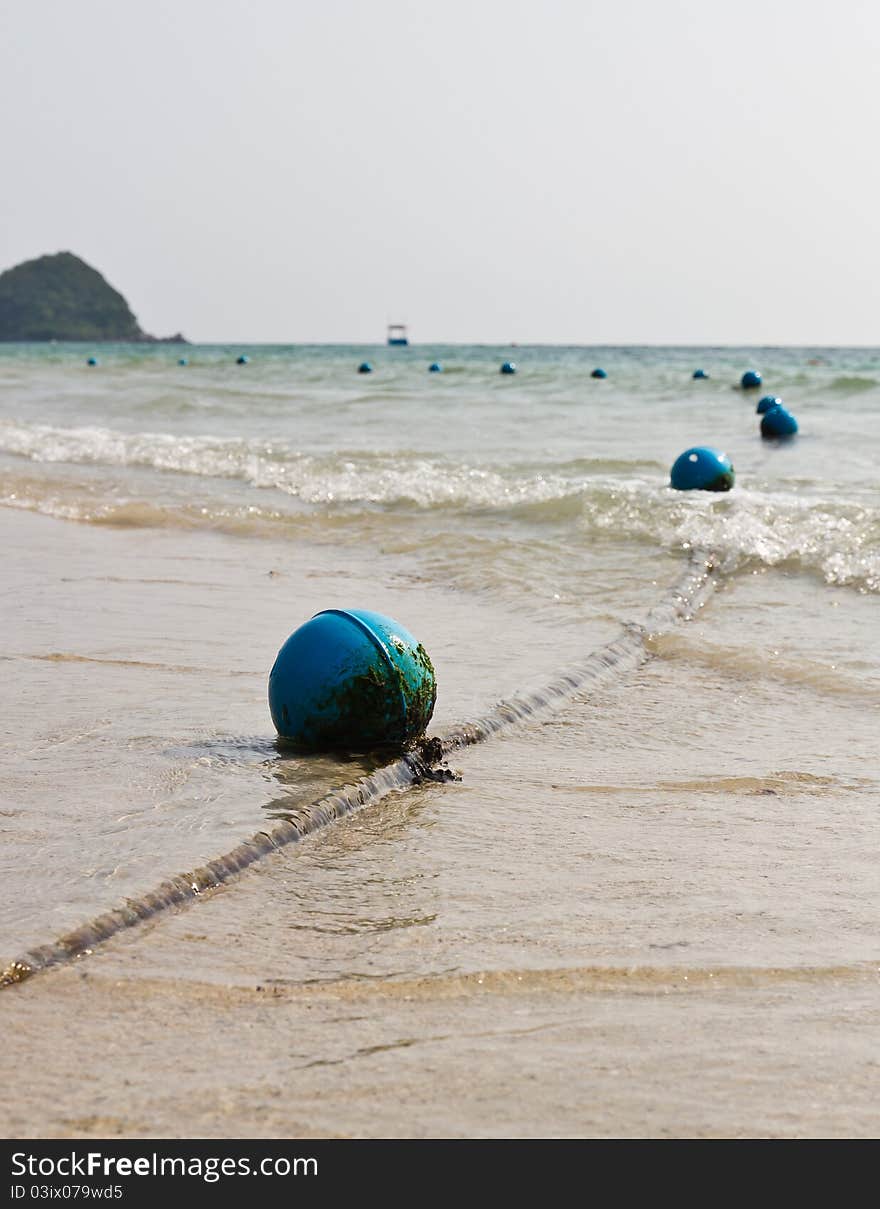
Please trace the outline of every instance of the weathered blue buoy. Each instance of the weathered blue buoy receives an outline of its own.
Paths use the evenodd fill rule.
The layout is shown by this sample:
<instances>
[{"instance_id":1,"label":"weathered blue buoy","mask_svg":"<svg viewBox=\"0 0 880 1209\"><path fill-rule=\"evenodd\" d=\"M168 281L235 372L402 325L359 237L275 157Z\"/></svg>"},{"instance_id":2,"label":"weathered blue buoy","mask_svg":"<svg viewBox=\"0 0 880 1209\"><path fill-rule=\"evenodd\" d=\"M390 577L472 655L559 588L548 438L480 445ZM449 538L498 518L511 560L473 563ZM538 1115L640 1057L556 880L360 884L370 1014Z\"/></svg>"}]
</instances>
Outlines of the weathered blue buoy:
<instances>
[{"instance_id":1,"label":"weathered blue buoy","mask_svg":"<svg viewBox=\"0 0 880 1209\"><path fill-rule=\"evenodd\" d=\"M759 387L762 383L762 376L758 371L750 369L744 372L741 379L741 385L743 389L753 389Z\"/></svg>"},{"instance_id":2,"label":"weathered blue buoy","mask_svg":"<svg viewBox=\"0 0 880 1209\"><path fill-rule=\"evenodd\" d=\"M778 406L782 406L782 398L769 395L765 395L758 402L756 409L756 414L763 414L772 408Z\"/></svg>"},{"instance_id":3,"label":"weathered blue buoy","mask_svg":"<svg viewBox=\"0 0 880 1209\"><path fill-rule=\"evenodd\" d=\"M93 367L99 365L98 359L94 357L89 357L87 360L87 365Z\"/></svg>"},{"instance_id":4,"label":"weathered blue buoy","mask_svg":"<svg viewBox=\"0 0 880 1209\"><path fill-rule=\"evenodd\" d=\"M246 355L240 355L235 362L239 365L245 365L249 363L249 357Z\"/></svg>"},{"instance_id":5,"label":"weathered blue buoy","mask_svg":"<svg viewBox=\"0 0 880 1209\"><path fill-rule=\"evenodd\" d=\"M607 376L607 371L600 367L597 367L592 370L591 377L595 379L606 379L608 375Z\"/></svg>"},{"instance_id":6,"label":"weathered blue buoy","mask_svg":"<svg viewBox=\"0 0 880 1209\"><path fill-rule=\"evenodd\" d=\"M179 366L184 367L188 365L188 358L181 358L177 361Z\"/></svg>"},{"instance_id":7,"label":"weathered blue buoy","mask_svg":"<svg viewBox=\"0 0 880 1209\"><path fill-rule=\"evenodd\" d=\"M708 379L709 375L701 368L697 368L693 373L692 378L695 380L701 380Z\"/></svg>"},{"instance_id":8,"label":"weathered blue buoy","mask_svg":"<svg viewBox=\"0 0 880 1209\"><path fill-rule=\"evenodd\" d=\"M358 367L358 373L364 374L373 372L373 365L369 362L362 362Z\"/></svg>"},{"instance_id":9,"label":"weathered blue buoy","mask_svg":"<svg viewBox=\"0 0 880 1209\"><path fill-rule=\"evenodd\" d=\"M432 362L429 367L429 372L433 373L437 373L442 372L442 365L438 362Z\"/></svg>"},{"instance_id":10,"label":"weathered blue buoy","mask_svg":"<svg viewBox=\"0 0 880 1209\"><path fill-rule=\"evenodd\" d=\"M421 737L432 715L436 698L435 672L426 651L407 630L388 617L368 610L323 610L297 629L281 647L269 677L269 708L278 734L304 748L361 750L385 744L406 745Z\"/></svg>"},{"instance_id":11,"label":"weathered blue buoy","mask_svg":"<svg viewBox=\"0 0 880 1209\"><path fill-rule=\"evenodd\" d=\"M724 492L730 490L735 481L734 469L727 455L707 447L693 447L682 453L676 460L671 469L670 482L672 487L678 490L690 490L694 489Z\"/></svg>"},{"instance_id":12,"label":"weathered blue buoy","mask_svg":"<svg viewBox=\"0 0 880 1209\"><path fill-rule=\"evenodd\" d=\"M762 416L760 428L762 437L779 437L792 436L798 432L798 424L796 418L781 405L777 405L766 411Z\"/></svg>"},{"instance_id":13,"label":"weathered blue buoy","mask_svg":"<svg viewBox=\"0 0 880 1209\"><path fill-rule=\"evenodd\" d=\"M501 374L515 374L517 371L516 363L510 361L506 361L501 364L500 371Z\"/></svg>"}]
</instances>

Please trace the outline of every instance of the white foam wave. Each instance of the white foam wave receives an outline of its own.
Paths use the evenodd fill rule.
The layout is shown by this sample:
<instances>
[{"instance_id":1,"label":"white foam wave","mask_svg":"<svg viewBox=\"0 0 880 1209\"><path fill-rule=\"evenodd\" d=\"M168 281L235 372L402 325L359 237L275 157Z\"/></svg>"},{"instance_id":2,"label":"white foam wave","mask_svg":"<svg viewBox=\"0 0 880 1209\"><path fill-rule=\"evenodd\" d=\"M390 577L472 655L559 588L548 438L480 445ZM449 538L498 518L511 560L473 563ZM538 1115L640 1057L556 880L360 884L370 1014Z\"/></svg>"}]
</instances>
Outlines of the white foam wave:
<instances>
[{"instance_id":1,"label":"white foam wave","mask_svg":"<svg viewBox=\"0 0 880 1209\"><path fill-rule=\"evenodd\" d=\"M365 453L321 458L296 451L284 443L151 433L126 434L96 427L64 429L47 425L28 425L0 421L0 450L35 462L147 468L202 477L235 479L261 489L278 489L308 504L349 503L410 503L427 508L448 505L494 508L550 500L577 492L583 483L557 475L532 474L506 476L490 468L450 463L442 459Z\"/></svg>"}]
</instances>

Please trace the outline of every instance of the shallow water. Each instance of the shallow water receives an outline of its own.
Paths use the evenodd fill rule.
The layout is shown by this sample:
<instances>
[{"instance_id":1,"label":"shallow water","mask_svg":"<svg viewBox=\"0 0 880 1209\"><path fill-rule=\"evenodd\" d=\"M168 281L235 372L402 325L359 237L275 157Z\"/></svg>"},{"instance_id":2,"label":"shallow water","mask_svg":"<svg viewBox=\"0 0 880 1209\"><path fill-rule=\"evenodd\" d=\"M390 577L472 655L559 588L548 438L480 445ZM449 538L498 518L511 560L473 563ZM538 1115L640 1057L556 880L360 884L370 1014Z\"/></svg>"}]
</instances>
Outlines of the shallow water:
<instances>
[{"instance_id":1,"label":"shallow water","mask_svg":"<svg viewBox=\"0 0 880 1209\"><path fill-rule=\"evenodd\" d=\"M380 756L293 759L275 746L265 698L267 670L286 635L319 608L356 605L396 615L427 647L438 671L437 731L482 714L498 700L543 684L633 623L644 623L696 547L718 552L718 590L696 618L647 639L648 662L451 758L463 780L390 795L261 862L225 887L106 944L81 964L112 1007L114 979L139 979L169 1011L208 984L232 995L269 987L304 1030L297 1110L357 1081L350 1064L372 1063L376 1081L411 1114L380 1114L385 1131L558 1133L708 1132L867 1133L877 1125L854 1073L876 1054L880 654L877 619L880 584L880 353L870 350L249 349L250 365L234 366L236 350L189 348L184 369L177 350L106 348L96 369L83 366L88 349L0 347L0 521L4 541L0 964L231 848L290 809L374 768ZM773 1041L768 1075L798 1087L786 1119L751 1085L723 1109L718 1095L735 1063L757 1072L768 1041L756 1025L738 1052L720 1028L725 1010L744 1022L764 1010L791 1027ZM732 455L738 483L728 497L670 491L667 468L683 447L705 441ZM760 441L752 394L732 387L751 363L801 420L801 436L785 445ZM819 1111L805 1053L833 1020L853 1096ZM599 1071L601 1043L627 1053L596 995L615 994L646 1057L621 1096ZM89 1108L53 1109L50 1074L10 1121L18 1131L89 1131ZM188 1132L138 1067L122 1131ZM710 1087L691 1071L683 1103L663 1102L664 1062L676 1066L689 1027L705 1063L729 1061ZM408 997L405 1030L396 1007L377 1036L373 1011L332 1013L362 983ZM512 1111L500 1069L515 1033L517 1060L534 1084L533 1110ZM33 1017L41 985L78 996L59 970L0 997L0 1009ZM586 1113L582 1093L561 1083L566 1063L588 1062L609 1114ZM668 989L725 978L722 1000L698 996L685 1019L670 1013ZM319 1131L372 1132L358 1099L320 1120ZM472 1039L438 1043L438 1004L452 997ZM197 1045L206 1065L238 1069L233 1034ZM431 1052L438 1097L416 1109L420 1052ZM317 1032L301 1020L303 988L325 988ZM494 988L499 1007L489 1026L481 988ZM489 1092L491 1128L477 1110L482 1085ZM501 379L496 366L512 355L521 372ZM353 373L365 355L377 366L372 377ZM285 1113L267 1118L280 1133L293 1127ZM689 380L698 363L713 374L710 383ZM614 971L643 971L622 990ZM605 383L588 378L596 362L610 370ZM203 1131L225 1126L195 1114Z\"/></svg>"}]
</instances>

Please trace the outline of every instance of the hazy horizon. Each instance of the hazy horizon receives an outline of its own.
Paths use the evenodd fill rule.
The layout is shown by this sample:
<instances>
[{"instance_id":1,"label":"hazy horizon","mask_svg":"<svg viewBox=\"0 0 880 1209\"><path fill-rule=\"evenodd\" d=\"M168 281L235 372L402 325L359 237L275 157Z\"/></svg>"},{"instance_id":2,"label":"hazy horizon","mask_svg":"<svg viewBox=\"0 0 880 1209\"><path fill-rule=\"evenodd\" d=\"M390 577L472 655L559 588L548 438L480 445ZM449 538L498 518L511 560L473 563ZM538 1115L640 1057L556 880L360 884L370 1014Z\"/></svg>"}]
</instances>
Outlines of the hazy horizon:
<instances>
[{"instance_id":1,"label":"hazy horizon","mask_svg":"<svg viewBox=\"0 0 880 1209\"><path fill-rule=\"evenodd\" d=\"M0 3L0 90L6 122L6 181L0 200L0 268L68 249L98 269L126 298L144 330L162 337L179 330L193 343L382 343L387 322L407 322L413 343L717 347L877 347L875 285L880 263L873 222L880 172L872 149L880 14L859 0L844 0L832 17L817 3L743 1L734 12L683 0L606 3L449 3L441 13L393 0L363 6L344 0L313 6L259 0L246 11L226 0L115 4L101 0L76 8L51 0L37 10Z\"/></svg>"}]
</instances>

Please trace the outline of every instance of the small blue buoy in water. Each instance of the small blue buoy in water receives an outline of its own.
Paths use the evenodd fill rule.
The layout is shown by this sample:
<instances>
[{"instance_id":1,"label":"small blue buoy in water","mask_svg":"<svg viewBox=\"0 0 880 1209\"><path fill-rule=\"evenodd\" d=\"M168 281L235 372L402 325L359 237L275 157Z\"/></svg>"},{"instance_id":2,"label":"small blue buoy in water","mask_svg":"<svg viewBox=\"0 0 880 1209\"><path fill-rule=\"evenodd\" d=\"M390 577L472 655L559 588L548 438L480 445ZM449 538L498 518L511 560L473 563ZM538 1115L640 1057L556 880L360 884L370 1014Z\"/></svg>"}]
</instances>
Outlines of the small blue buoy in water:
<instances>
[{"instance_id":1,"label":"small blue buoy in water","mask_svg":"<svg viewBox=\"0 0 880 1209\"><path fill-rule=\"evenodd\" d=\"M707 447L692 447L681 454L671 468L670 485L677 490L689 490L693 489L724 492L730 490L735 481L734 469L727 455Z\"/></svg>"},{"instance_id":2,"label":"small blue buoy in water","mask_svg":"<svg viewBox=\"0 0 880 1209\"><path fill-rule=\"evenodd\" d=\"M592 370L591 377L595 379L606 379L608 375L607 376L607 371L600 367L597 367Z\"/></svg>"},{"instance_id":3,"label":"small blue buoy in water","mask_svg":"<svg viewBox=\"0 0 880 1209\"><path fill-rule=\"evenodd\" d=\"M89 357L87 360L87 365L93 367L99 365L98 359L94 357Z\"/></svg>"},{"instance_id":4,"label":"small blue buoy in water","mask_svg":"<svg viewBox=\"0 0 880 1209\"><path fill-rule=\"evenodd\" d=\"M798 424L796 418L781 405L773 406L763 414L760 427L762 437L782 437L795 435L798 431Z\"/></svg>"},{"instance_id":5,"label":"small blue buoy in water","mask_svg":"<svg viewBox=\"0 0 880 1209\"><path fill-rule=\"evenodd\" d=\"M782 406L782 398L769 395L765 395L759 401L756 408L756 413L762 415L772 408L778 406Z\"/></svg>"},{"instance_id":6,"label":"small blue buoy in water","mask_svg":"<svg viewBox=\"0 0 880 1209\"><path fill-rule=\"evenodd\" d=\"M702 368L698 368L693 372L692 377L695 380L704 380L709 378L709 376Z\"/></svg>"},{"instance_id":7,"label":"small blue buoy in water","mask_svg":"<svg viewBox=\"0 0 880 1209\"><path fill-rule=\"evenodd\" d=\"M249 363L249 357L246 355L241 355L236 359L236 364L241 365L245 365Z\"/></svg>"},{"instance_id":8,"label":"small blue buoy in water","mask_svg":"<svg viewBox=\"0 0 880 1209\"><path fill-rule=\"evenodd\" d=\"M369 362L362 362L358 367L358 373L364 374L373 372L373 365Z\"/></svg>"},{"instance_id":9,"label":"small blue buoy in water","mask_svg":"<svg viewBox=\"0 0 880 1209\"><path fill-rule=\"evenodd\" d=\"M181 358L177 361L179 366L184 367L188 365L188 358Z\"/></svg>"},{"instance_id":10,"label":"small blue buoy in water","mask_svg":"<svg viewBox=\"0 0 880 1209\"><path fill-rule=\"evenodd\" d=\"M516 363L509 361L504 361L500 367L500 374L515 374L517 371Z\"/></svg>"},{"instance_id":11,"label":"small blue buoy in water","mask_svg":"<svg viewBox=\"0 0 880 1209\"><path fill-rule=\"evenodd\" d=\"M271 715L278 734L309 750L336 749L362 750L385 744L405 745L419 738L429 723L437 696L434 668L425 650L408 631L392 619L369 610L323 610L297 629L281 647L270 674L268 692Z\"/></svg>"},{"instance_id":12,"label":"small blue buoy in water","mask_svg":"<svg viewBox=\"0 0 880 1209\"><path fill-rule=\"evenodd\" d=\"M442 365L438 362L432 362L429 367L429 372L434 373L438 373L442 372Z\"/></svg>"},{"instance_id":13,"label":"small blue buoy in water","mask_svg":"<svg viewBox=\"0 0 880 1209\"><path fill-rule=\"evenodd\" d=\"M743 389L753 389L759 387L762 383L762 376L758 371L750 369L744 372L741 379L741 385Z\"/></svg>"}]
</instances>

